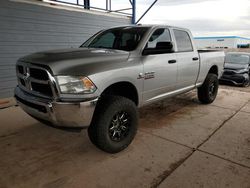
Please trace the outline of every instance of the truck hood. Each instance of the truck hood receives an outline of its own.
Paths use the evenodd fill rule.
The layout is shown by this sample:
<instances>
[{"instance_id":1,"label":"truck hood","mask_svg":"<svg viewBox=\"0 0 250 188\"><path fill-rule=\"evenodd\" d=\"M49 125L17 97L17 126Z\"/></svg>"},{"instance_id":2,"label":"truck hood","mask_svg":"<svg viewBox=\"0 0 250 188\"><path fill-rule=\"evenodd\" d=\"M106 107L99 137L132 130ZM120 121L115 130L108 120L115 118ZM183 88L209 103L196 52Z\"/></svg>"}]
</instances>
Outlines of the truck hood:
<instances>
[{"instance_id":1,"label":"truck hood","mask_svg":"<svg viewBox=\"0 0 250 188\"><path fill-rule=\"evenodd\" d=\"M225 64L224 68L229 69L236 70L243 69L247 69L248 68L248 64L244 64L234 63L225 63Z\"/></svg>"},{"instance_id":2,"label":"truck hood","mask_svg":"<svg viewBox=\"0 0 250 188\"><path fill-rule=\"evenodd\" d=\"M109 49L85 48L79 48L75 49L71 48L67 49L48 51L35 53L24 57L19 60L24 62L29 63L36 65L45 67L45 66L49 67L54 75L78 75L85 76L93 74L102 71L111 70L113 69L125 67L129 54L129 52L118 50Z\"/></svg>"}]
</instances>

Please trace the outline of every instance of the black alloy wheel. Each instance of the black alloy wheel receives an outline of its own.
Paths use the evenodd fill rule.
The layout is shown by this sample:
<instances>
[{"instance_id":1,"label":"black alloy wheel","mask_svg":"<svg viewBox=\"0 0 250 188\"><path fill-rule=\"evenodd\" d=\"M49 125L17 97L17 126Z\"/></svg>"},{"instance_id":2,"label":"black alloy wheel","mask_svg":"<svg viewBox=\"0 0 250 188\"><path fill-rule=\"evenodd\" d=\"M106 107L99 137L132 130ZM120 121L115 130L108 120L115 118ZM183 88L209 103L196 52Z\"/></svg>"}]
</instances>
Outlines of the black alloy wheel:
<instances>
[{"instance_id":1,"label":"black alloy wheel","mask_svg":"<svg viewBox=\"0 0 250 188\"><path fill-rule=\"evenodd\" d=\"M138 120L138 113L137 108L134 102L127 98L119 96L104 96L97 104L96 111L95 111L93 119L90 126L88 130L89 137L92 143L102 150L106 152L112 153L116 153L121 151L127 147L132 141L137 132Z\"/></svg>"},{"instance_id":2,"label":"black alloy wheel","mask_svg":"<svg viewBox=\"0 0 250 188\"><path fill-rule=\"evenodd\" d=\"M198 98L200 102L204 104L208 104L212 103L215 99L217 95L218 91L219 84L218 80L218 76L215 74L209 73L206 78L204 82L201 87L198 88Z\"/></svg>"},{"instance_id":3,"label":"black alloy wheel","mask_svg":"<svg viewBox=\"0 0 250 188\"><path fill-rule=\"evenodd\" d=\"M128 135L129 131L130 119L129 115L125 112L121 111L114 115L113 120L112 118L111 123L109 129L109 135L111 140L114 141L119 142L123 140Z\"/></svg>"}]
</instances>

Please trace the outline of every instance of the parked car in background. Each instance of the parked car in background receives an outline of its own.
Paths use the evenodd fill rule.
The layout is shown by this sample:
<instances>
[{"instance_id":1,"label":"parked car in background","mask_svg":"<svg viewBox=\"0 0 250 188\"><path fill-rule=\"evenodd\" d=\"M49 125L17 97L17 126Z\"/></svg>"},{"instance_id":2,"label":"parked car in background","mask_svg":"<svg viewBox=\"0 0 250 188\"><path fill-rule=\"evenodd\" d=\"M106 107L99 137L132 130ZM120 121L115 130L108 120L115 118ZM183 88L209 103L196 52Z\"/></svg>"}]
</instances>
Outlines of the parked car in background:
<instances>
[{"instance_id":1,"label":"parked car in background","mask_svg":"<svg viewBox=\"0 0 250 188\"><path fill-rule=\"evenodd\" d=\"M246 87L249 86L250 82L250 78L249 80L250 74L250 70L249 72L250 66L250 53L240 52L230 52L226 54L225 61L224 69L222 77L220 78L220 82L223 83L228 83L232 84Z\"/></svg>"}]
</instances>

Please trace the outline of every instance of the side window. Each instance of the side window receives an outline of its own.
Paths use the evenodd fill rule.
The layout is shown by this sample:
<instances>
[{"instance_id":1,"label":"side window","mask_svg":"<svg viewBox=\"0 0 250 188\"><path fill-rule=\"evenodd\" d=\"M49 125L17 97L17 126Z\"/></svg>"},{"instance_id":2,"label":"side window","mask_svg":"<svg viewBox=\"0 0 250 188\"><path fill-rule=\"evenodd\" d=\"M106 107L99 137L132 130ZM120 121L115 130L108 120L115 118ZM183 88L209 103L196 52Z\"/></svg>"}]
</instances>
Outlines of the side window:
<instances>
[{"instance_id":1,"label":"side window","mask_svg":"<svg viewBox=\"0 0 250 188\"><path fill-rule=\"evenodd\" d=\"M157 29L151 36L148 42L147 41L146 49L152 49L157 48L157 42L159 45L159 42L167 42L171 41L171 37L170 33L168 29L160 28L162 29Z\"/></svg>"},{"instance_id":2,"label":"side window","mask_svg":"<svg viewBox=\"0 0 250 188\"><path fill-rule=\"evenodd\" d=\"M139 38L137 34L133 33L124 33L121 37L121 39L119 48L122 49L131 51L131 50L135 49L136 45L137 46Z\"/></svg>"},{"instance_id":3,"label":"side window","mask_svg":"<svg viewBox=\"0 0 250 188\"><path fill-rule=\"evenodd\" d=\"M189 34L185 31L179 30L174 29L174 33L176 41L176 45L177 45L178 52L184 52L193 51L193 48Z\"/></svg>"},{"instance_id":4,"label":"side window","mask_svg":"<svg viewBox=\"0 0 250 188\"><path fill-rule=\"evenodd\" d=\"M91 47L99 47L112 48L114 43L115 37L115 35L113 33L109 32L101 36L101 38L98 38L94 39L94 40L90 46Z\"/></svg>"}]
</instances>

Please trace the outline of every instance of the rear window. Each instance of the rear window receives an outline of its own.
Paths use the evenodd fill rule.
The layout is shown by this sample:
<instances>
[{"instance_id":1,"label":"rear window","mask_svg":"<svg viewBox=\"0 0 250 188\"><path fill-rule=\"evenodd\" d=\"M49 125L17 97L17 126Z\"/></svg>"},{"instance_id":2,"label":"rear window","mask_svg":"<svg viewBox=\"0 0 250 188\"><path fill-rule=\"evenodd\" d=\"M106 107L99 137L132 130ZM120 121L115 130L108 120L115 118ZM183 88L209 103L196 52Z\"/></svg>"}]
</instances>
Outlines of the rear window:
<instances>
[{"instance_id":1,"label":"rear window","mask_svg":"<svg viewBox=\"0 0 250 188\"><path fill-rule=\"evenodd\" d=\"M227 63L242 64L248 64L249 62L249 56L242 54L227 54L225 58L225 62Z\"/></svg>"},{"instance_id":2,"label":"rear window","mask_svg":"<svg viewBox=\"0 0 250 188\"><path fill-rule=\"evenodd\" d=\"M186 52L193 51L193 48L191 40L189 35L186 31L180 30L178 30L174 29L174 33L176 41L177 47L178 52Z\"/></svg>"}]
</instances>

